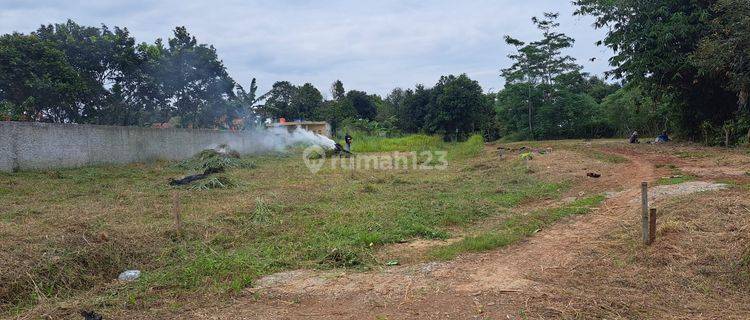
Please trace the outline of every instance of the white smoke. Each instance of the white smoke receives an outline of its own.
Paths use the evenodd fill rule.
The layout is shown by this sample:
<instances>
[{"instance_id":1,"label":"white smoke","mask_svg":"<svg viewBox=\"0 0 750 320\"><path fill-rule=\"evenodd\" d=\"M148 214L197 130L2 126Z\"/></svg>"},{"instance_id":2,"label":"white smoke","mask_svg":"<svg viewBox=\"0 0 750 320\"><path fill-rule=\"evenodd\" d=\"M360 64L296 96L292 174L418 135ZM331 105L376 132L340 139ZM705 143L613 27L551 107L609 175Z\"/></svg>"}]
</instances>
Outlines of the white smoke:
<instances>
[{"instance_id":1,"label":"white smoke","mask_svg":"<svg viewBox=\"0 0 750 320\"><path fill-rule=\"evenodd\" d=\"M210 145L209 148L218 150L224 145L243 154L260 154L287 151L289 147L300 145L308 146L313 145L319 146L324 149L331 150L336 149L336 142L327 137L299 127L291 131L284 127L274 127L270 128L259 128L240 132L236 134L228 135L225 141Z\"/></svg>"},{"instance_id":2,"label":"white smoke","mask_svg":"<svg viewBox=\"0 0 750 320\"><path fill-rule=\"evenodd\" d=\"M274 147L277 151L282 151L290 146L299 145L316 145L328 150L335 149L335 141L327 137L320 135L308 130L298 127L294 131L290 131L283 127L275 127L267 129L269 137L268 137L266 142L271 142Z\"/></svg>"}]
</instances>

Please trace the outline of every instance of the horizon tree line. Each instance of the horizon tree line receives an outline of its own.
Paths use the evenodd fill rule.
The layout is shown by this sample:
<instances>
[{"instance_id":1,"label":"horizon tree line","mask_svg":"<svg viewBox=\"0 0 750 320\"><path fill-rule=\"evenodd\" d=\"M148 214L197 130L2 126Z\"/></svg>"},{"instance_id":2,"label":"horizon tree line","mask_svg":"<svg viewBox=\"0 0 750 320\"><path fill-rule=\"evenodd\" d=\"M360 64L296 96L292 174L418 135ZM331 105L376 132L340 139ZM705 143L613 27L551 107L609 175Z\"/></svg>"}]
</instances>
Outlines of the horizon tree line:
<instances>
[{"instance_id":1,"label":"horizon tree line","mask_svg":"<svg viewBox=\"0 0 750 320\"><path fill-rule=\"evenodd\" d=\"M442 76L431 88L420 83L412 88L396 88L384 97L357 90L347 90L339 79L331 85L329 100L311 83L296 85L286 81L275 82L269 91L260 95L255 78L247 90L231 78L213 46L200 43L183 27L177 27L170 38L149 43L137 43L126 28L86 27L69 20L65 23L42 26L29 34L12 33L0 36L0 118L10 120L146 126L168 123L172 126L239 129L260 124L264 118L325 120L337 128L376 131L380 134L423 133L462 138L480 132L487 139L561 139L624 136L635 130L651 135L667 130L685 138L711 144L736 144L750 141L750 113L747 107L750 94L750 8L744 0L715 0L711 1L671 0L649 4L645 11L636 0L576 0L577 15L590 15L596 19L595 28L608 28L607 36L598 43L615 51L607 77L619 81L615 83L585 73L575 59L565 53L576 41L559 30L559 13L549 13L530 19L541 38L527 42L507 35L504 42L516 50L508 56L512 63L502 68L499 75L506 80L504 88L496 93L485 93L479 84L465 74Z\"/></svg>"}]
</instances>

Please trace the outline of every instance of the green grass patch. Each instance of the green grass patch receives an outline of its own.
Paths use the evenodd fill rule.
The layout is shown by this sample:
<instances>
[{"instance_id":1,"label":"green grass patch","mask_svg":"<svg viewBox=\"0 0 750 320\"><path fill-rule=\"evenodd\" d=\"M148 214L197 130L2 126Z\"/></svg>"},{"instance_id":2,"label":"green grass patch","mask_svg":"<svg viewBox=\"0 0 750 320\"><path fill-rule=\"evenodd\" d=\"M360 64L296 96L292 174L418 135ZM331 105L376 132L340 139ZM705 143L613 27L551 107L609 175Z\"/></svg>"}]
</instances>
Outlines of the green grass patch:
<instances>
[{"instance_id":1,"label":"green grass patch","mask_svg":"<svg viewBox=\"0 0 750 320\"><path fill-rule=\"evenodd\" d=\"M415 151L438 150L444 147L445 144L440 137L424 135L411 135L395 138L380 137L364 135L353 133L352 152L359 153L384 152L393 152L398 151L402 152Z\"/></svg>"},{"instance_id":2,"label":"green grass patch","mask_svg":"<svg viewBox=\"0 0 750 320\"><path fill-rule=\"evenodd\" d=\"M686 174L677 166L673 164L669 164L665 166L671 170L671 175L667 177L661 177L656 181L656 185L672 185L681 184L687 182L694 181L697 177L690 175ZM656 167L659 168L659 166Z\"/></svg>"},{"instance_id":3,"label":"green grass patch","mask_svg":"<svg viewBox=\"0 0 750 320\"><path fill-rule=\"evenodd\" d=\"M693 181L697 178L696 177L689 175L675 175L677 176L663 177L659 178L656 182L656 185L674 185L681 184L687 182Z\"/></svg>"},{"instance_id":4,"label":"green grass patch","mask_svg":"<svg viewBox=\"0 0 750 320\"><path fill-rule=\"evenodd\" d=\"M475 135L471 137L466 141L457 143L445 142L438 136L432 136L417 134L394 138L371 136L367 136L354 133L353 138L352 151L356 153L397 152L412 152L435 151L447 151L450 159L468 158L477 156L484 150L484 138L480 135Z\"/></svg>"},{"instance_id":5,"label":"green grass patch","mask_svg":"<svg viewBox=\"0 0 750 320\"><path fill-rule=\"evenodd\" d=\"M512 216L508 219L495 230L478 235L467 237L458 242L435 249L429 254L434 258L442 260L449 260L464 252L480 252L506 246L532 235L541 229L550 225L559 220L569 216L589 213L593 207L597 206L606 198L602 195L599 195L578 200L568 205L553 209L536 211L527 215Z\"/></svg>"},{"instance_id":6,"label":"green grass patch","mask_svg":"<svg viewBox=\"0 0 750 320\"><path fill-rule=\"evenodd\" d=\"M452 158L465 158L474 157L482 153L484 149L485 143L484 138L480 135L472 135L467 141L459 143L449 150L449 156Z\"/></svg>"}]
</instances>

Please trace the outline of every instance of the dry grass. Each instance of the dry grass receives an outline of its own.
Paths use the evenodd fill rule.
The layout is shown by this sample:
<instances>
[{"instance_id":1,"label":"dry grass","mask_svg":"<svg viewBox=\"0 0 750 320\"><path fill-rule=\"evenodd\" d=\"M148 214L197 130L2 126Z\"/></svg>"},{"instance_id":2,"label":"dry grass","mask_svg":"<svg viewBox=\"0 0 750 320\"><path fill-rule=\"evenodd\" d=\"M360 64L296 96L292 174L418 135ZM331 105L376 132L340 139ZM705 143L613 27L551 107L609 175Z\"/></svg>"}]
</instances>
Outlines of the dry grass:
<instances>
[{"instance_id":1,"label":"dry grass","mask_svg":"<svg viewBox=\"0 0 750 320\"><path fill-rule=\"evenodd\" d=\"M476 140L464 145L448 146L455 153L447 171L372 171L352 172L325 168L315 176L311 175L298 156L266 156L251 159L258 168L244 167L233 168L222 174L238 184L229 189L172 188L167 185L168 179L185 174L184 169L169 163L93 167L65 170L14 173L0 175L0 242L5 250L0 251L0 307L6 316L47 314L58 316L77 314L78 308L94 308L106 314L115 310L180 309L196 300L215 301L249 286L259 276L287 269L346 267L365 268L385 263L376 259L375 252L384 245L415 239L443 239L488 217L511 214L509 209L539 198L559 197L562 186L527 174L518 161L504 161L491 154L477 155ZM131 284L112 283L118 273L127 269L143 270L142 280ZM177 234L171 213L174 191L179 193L181 201L182 231Z\"/></svg>"},{"instance_id":2,"label":"dry grass","mask_svg":"<svg viewBox=\"0 0 750 320\"><path fill-rule=\"evenodd\" d=\"M732 190L696 195L675 199L661 209L657 243L651 247L645 248L640 244L637 221L629 221L625 228L615 232L601 241L574 269L555 272L534 280L544 283L546 294L529 298L527 314L533 317L556 318L658 319L723 318L743 319L750 313L750 275L748 271L748 247L750 243L750 199L740 187Z\"/></svg>"},{"instance_id":3,"label":"dry grass","mask_svg":"<svg viewBox=\"0 0 750 320\"><path fill-rule=\"evenodd\" d=\"M164 315L198 306L217 304L252 284L260 275L297 268L366 268L383 265L395 257L378 255L380 250L404 241L444 239L483 232L521 214L557 206L565 197L587 198L616 186L618 177L609 173L629 164L609 155L606 148L618 148L628 153L682 166L686 158L704 162L721 160L725 167L735 166L748 157L667 157L662 154L643 152L645 146L632 147L605 141L592 143L603 152L593 153L587 141L533 143L539 147L553 147L553 152L533 159L530 174L516 155L499 158L494 147L476 156L476 145L466 145L445 171L343 171L326 168L312 177L298 156L268 156L251 159L257 168L233 168L224 175L238 183L234 188L205 190L179 189L183 221L182 234L175 233L171 197L176 190L167 186L168 179L185 174L170 163L0 174L0 292L0 316L72 316L81 308L93 308L107 315ZM708 314L740 318L747 309L750 239L747 176L732 177L735 188L706 196L682 199L662 208L659 243L645 251L640 247L634 219L602 241L571 271L554 273L535 280L545 284L552 294L524 296L525 314L532 318L688 318ZM145 272L138 283L121 284L112 281L120 271L135 268ZM594 180L585 177L586 170L604 173L603 178Z\"/></svg>"}]
</instances>

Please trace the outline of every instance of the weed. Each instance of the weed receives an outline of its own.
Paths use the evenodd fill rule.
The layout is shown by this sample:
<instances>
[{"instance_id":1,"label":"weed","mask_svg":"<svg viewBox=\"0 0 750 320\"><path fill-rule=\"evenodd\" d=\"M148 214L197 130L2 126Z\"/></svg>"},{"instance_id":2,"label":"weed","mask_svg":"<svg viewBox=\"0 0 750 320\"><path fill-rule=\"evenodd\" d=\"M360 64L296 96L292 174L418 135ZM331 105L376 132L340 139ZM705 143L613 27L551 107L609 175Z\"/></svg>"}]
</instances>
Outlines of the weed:
<instances>
[{"instance_id":1,"label":"weed","mask_svg":"<svg viewBox=\"0 0 750 320\"><path fill-rule=\"evenodd\" d=\"M377 192L377 187L376 187L372 184L368 183L363 186L361 191L365 193L373 193Z\"/></svg>"},{"instance_id":2,"label":"weed","mask_svg":"<svg viewBox=\"0 0 750 320\"><path fill-rule=\"evenodd\" d=\"M356 253L351 251L345 250L340 250L334 247L325 258L321 262L321 264L331 267L355 267L361 265L360 259Z\"/></svg>"},{"instance_id":3,"label":"weed","mask_svg":"<svg viewBox=\"0 0 750 320\"><path fill-rule=\"evenodd\" d=\"M274 213L272 208L262 199L256 197L255 202L255 208L252 215L252 222L256 224L264 225L269 223Z\"/></svg>"},{"instance_id":4,"label":"weed","mask_svg":"<svg viewBox=\"0 0 750 320\"><path fill-rule=\"evenodd\" d=\"M473 135L466 141L458 144L450 150L449 154L452 159L459 158L465 158L474 157L480 154L484 149L485 143L484 138L480 135Z\"/></svg>"}]
</instances>

